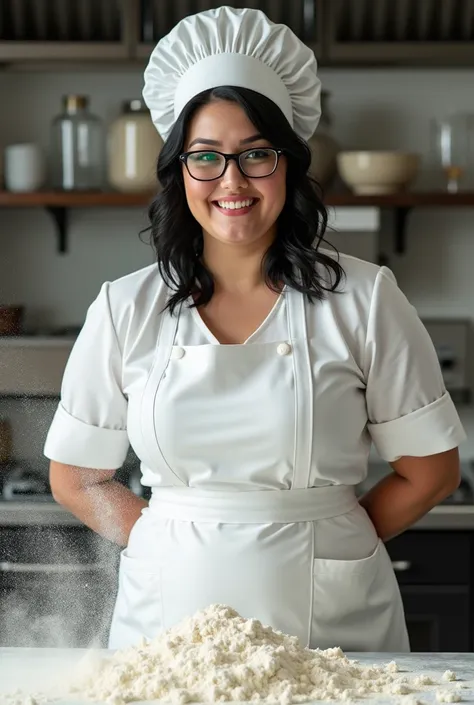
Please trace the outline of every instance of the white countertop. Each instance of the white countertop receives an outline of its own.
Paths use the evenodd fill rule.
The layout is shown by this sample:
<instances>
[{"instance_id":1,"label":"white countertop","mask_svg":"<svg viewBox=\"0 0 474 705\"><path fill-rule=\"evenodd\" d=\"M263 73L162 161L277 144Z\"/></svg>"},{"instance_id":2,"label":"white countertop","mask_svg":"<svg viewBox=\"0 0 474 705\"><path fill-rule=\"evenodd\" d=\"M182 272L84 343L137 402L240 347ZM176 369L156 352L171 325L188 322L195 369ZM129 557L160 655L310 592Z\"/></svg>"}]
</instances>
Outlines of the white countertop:
<instances>
[{"instance_id":1,"label":"white countertop","mask_svg":"<svg viewBox=\"0 0 474 705\"><path fill-rule=\"evenodd\" d=\"M0 703L2 703L1 694L10 693L18 689L24 694L45 690L60 676L66 679L87 651L82 649L43 649L1 648L0 653ZM418 653L401 655L389 653L380 654L366 653L364 654L346 654L351 658L357 659L363 665L383 665L395 659L401 670L399 676L409 678L422 674L430 675L439 685L433 687L417 696L425 705L437 703L436 693L441 687L443 691L456 689L456 684L441 682L441 676L447 668L455 672L459 683L465 687L461 690L463 703L474 703L474 654L467 653L441 654L436 653L422 654ZM378 704L408 702L407 696L382 696L369 699ZM72 705L79 700L66 700L62 698L54 701L55 705ZM3 698L3 702L9 703L9 698Z\"/></svg>"},{"instance_id":2,"label":"white countertop","mask_svg":"<svg viewBox=\"0 0 474 705\"><path fill-rule=\"evenodd\" d=\"M56 526L80 526L81 522L69 512L59 505L52 501L0 501L0 526L23 526L27 525ZM437 506L411 528L425 530L474 530L474 505L446 505Z\"/></svg>"}]
</instances>

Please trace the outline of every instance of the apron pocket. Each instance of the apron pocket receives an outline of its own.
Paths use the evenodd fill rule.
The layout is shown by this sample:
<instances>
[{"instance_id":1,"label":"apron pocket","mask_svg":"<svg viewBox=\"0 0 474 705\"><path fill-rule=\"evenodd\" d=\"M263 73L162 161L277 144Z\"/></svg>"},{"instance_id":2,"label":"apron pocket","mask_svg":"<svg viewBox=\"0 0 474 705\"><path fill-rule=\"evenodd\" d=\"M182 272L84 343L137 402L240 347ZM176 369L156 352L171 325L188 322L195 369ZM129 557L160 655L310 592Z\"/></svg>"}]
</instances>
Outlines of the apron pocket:
<instances>
[{"instance_id":1,"label":"apron pocket","mask_svg":"<svg viewBox=\"0 0 474 705\"><path fill-rule=\"evenodd\" d=\"M392 651L403 652L409 650L408 640L400 593L388 554L383 543L379 538L375 551L369 557L358 560L315 559L313 563L313 605L311 647L324 649L339 646L345 651Z\"/></svg>"},{"instance_id":2,"label":"apron pocket","mask_svg":"<svg viewBox=\"0 0 474 705\"><path fill-rule=\"evenodd\" d=\"M128 553L126 548L121 552L119 576L119 587L112 620L109 639L109 649L125 648L134 645L143 637L151 639L157 636L163 629L160 572L159 566L153 562L142 559L133 558Z\"/></svg>"}]
</instances>

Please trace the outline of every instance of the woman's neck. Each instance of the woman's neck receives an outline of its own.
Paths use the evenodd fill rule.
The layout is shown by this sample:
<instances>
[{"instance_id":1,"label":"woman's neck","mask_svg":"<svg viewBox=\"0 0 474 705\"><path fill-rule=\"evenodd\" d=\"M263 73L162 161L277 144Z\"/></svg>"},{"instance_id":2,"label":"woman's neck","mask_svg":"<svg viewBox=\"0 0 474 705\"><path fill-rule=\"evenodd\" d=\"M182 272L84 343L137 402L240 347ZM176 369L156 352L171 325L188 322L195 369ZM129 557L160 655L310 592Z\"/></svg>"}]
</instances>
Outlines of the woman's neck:
<instances>
[{"instance_id":1,"label":"woman's neck","mask_svg":"<svg viewBox=\"0 0 474 705\"><path fill-rule=\"evenodd\" d=\"M273 238L262 238L254 243L230 245L219 241L205 234L204 239L203 262L212 275L215 283L216 291L239 294L244 295L262 287L266 282L262 273L262 262Z\"/></svg>"}]
</instances>

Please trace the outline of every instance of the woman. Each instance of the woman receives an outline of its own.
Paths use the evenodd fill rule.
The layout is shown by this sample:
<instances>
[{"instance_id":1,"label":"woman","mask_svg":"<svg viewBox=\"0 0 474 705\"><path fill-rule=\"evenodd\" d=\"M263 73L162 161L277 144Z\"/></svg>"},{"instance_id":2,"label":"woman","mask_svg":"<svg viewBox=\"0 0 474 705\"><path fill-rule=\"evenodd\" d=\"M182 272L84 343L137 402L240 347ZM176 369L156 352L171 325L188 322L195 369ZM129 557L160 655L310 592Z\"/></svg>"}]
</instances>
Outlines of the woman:
<instances>
[{"instance_id":1,"label":"woman","mask_svg":"<svg viewBox=\"0 0 474 705\"><path fill-rule=\"evenodd\" d=\"M429 337L388 269L320 249L327 213L308 177L310 154L305 141L317 125L319 87L313 54L284 25L274 25L259 11L222 8L186 18L156 47L145 75L145 96L155 123L166 141L157 167L163 189L149 210L158 263L104 286L91 308L67 366L60 403L46 443L54 495L88 526L122 545L119 590L110 634L110 647L123 647L156 634L211 603L223 603L297 637L312 647L340 646L346 650L405 651L409 648L399 589L383 542L404 530L452 491L459 483L458 445L464 433L446 390ZM112 479L123 461L130 441L142 462L143 484L153 487L149 506ZM366 475L371 440L394 471L358 503L353 489Z\"/></svg>"}]
</instances>

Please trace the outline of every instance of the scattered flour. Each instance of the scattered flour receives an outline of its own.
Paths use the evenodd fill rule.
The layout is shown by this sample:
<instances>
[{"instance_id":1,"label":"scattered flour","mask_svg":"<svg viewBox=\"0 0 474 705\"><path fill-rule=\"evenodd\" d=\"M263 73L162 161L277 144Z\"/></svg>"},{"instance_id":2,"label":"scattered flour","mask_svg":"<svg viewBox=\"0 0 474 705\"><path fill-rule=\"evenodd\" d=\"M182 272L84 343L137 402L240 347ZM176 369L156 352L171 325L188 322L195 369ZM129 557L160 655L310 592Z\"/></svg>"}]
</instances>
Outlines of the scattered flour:
<instances>
[{"instance_id":1,"label":"scattered flour","mask_svg":"<svg viewBox=\"0 0 474 705\"><path fill-rule=\"evenodd\" d=\"M450 691L438 690L436 693L436 699L441 703L454 703L461 702L462 698L460 693L456 691Z\"/></svg>"},{"instance_id":2,"label":"scattered flour","mask_svg":"<svg viewBox=\"0 0 474 705\"><path fill-rule=\"evenodd\" d=\"M434 682L431 677L427 676L428 675L421 674L421 675L414 678L413 681L413 685L416 687L426 686L430 685L434 685Z\"/></svg>"},{"instance_id":3,"label":"scattered flour","mask_svg":"<svg viewBox=\"0 0 474 705\"><path fill-rule=\"evenodd\" d=\"M347 658L340 648L313 650L301 646L298 639L264 626L257 620L245 619L229 607L214 605L192 616L150 642L144 640L136 646L122 650L87 667L70 691L88 699L118 705L139 700L165 700L171 703L249 701L289 704L311 700L352 701L375 694L407 695L432 680L421 676L415 687L399 674L399 669L395 661L383 666L364 666Z\"/></svg>"},{"instance_id":4,"label":"scattered flour","mask_svg":"<svg viewBox=\"0 0 474 705\"><path fill-rule=\"evenodd\" d=\"M457 680L457 678L456 673L450 670L446 670L441 678L445 681L452 682Z\"/></svg>"}]
</instances>

